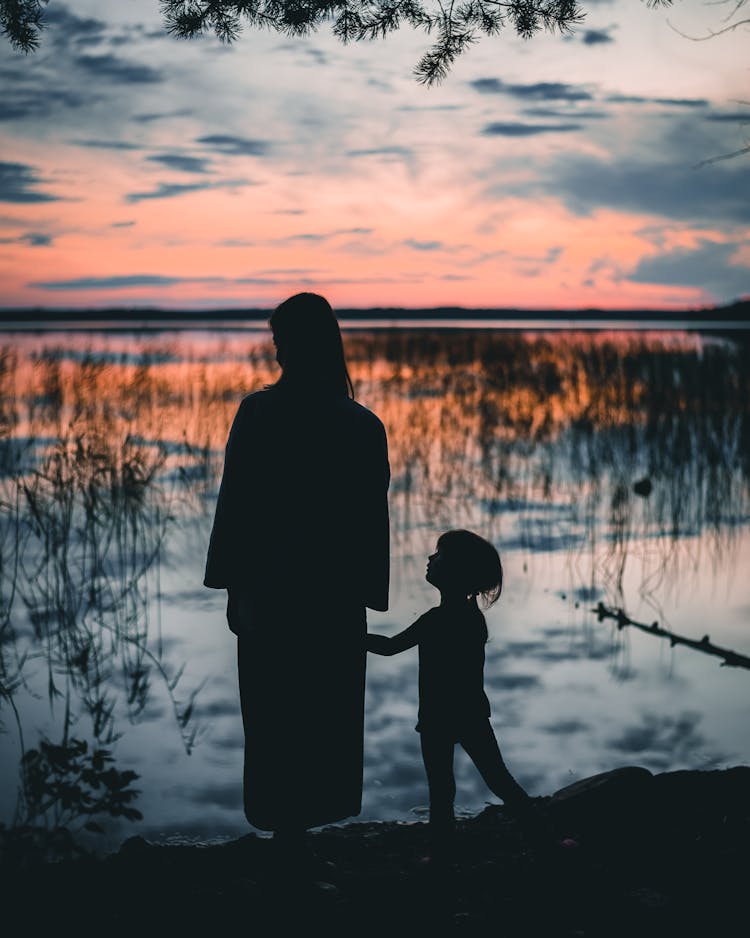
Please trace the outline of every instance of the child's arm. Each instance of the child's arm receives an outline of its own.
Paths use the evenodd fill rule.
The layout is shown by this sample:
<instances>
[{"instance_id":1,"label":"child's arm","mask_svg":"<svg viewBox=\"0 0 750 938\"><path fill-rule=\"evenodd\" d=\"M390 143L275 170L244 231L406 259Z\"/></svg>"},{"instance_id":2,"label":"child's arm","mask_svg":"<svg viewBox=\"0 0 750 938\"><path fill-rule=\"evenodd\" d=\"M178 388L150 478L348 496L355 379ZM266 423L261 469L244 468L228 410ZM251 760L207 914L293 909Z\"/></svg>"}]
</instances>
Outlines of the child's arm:
<instances>
[{"instance_id":1,"label":"child's arm","mask_svg":"<svg viewBox=\"0 0 750 938\"><path fill-rule=\"evenodd\" d=\"M419 642L421 634L420 619L410 626L393 637L387 637L368 632L366 638L366 650L376 654L390 656L416 646Z\"/></svg>"}]
</instances>

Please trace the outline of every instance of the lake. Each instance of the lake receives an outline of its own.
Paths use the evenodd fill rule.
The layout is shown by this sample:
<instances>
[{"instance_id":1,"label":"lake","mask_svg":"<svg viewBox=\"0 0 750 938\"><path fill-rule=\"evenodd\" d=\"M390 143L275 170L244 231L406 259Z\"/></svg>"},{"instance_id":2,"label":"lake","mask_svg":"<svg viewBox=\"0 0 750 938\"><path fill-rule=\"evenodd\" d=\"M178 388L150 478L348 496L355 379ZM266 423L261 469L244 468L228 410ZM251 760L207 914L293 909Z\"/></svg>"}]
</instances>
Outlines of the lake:
<instances>
[{"instance_id":1,"label":"lake","mask_svg":"<svg viewBox=\"0 0 750 938\"><path fill-rule=\"evenodd\" d=\"M343 333L357 399L380 415L388 431L391 463L392 589L388 613L368 612L369 628L389 635L409 624L439 598L423 577L437 534L451 527L469 527L497 544L506 570L503 596L488 613L486 683L494 723L508 767L532 794L544 795L582 776L631 763L652 769L713 768L750 762L750 674L745 667L723 667L712 646L750 656L750 387L748 333L611 329L449 328L422 324L417 328L379 328L363 323ZM266 329L206 324L204 328L77 328L0 332L0 822L83 822L80 783L61 795L66 772L99 749L110 754L95 771L137 772L137 781L109 774L110 796L130 785L139 796L119 802L143 817L96 817L105 833L82 835L109 848L135 832L159 841L207 841L245 834L241 787L243 739L237 692L235 640L224 621L225 593L201 586L227 431L241 397L278 377L273 347ZM363 820L422 818L427 800L416 723L417 657L415 650L390 658L369 656ZM473 813L494 800L462 753L456 753L457 809ZM687 647L595 612L602 606L703 644ZM26 796L21 798L21 755L38 750L42 738L52 744L45 763L26 759ZM306 531L291 549L309 550ZM87 743L75 757L73 739Z\"/></svg>"}]
</instances>

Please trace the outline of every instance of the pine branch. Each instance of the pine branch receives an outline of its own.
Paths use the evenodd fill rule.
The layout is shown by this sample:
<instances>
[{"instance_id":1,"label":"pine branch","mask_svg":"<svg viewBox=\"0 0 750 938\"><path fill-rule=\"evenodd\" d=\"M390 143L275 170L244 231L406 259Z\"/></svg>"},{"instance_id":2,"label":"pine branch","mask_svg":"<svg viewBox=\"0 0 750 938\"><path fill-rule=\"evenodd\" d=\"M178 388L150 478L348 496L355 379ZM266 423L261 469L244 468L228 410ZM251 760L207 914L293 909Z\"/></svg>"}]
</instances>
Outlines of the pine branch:
<instances>
[{"instance_id":1,"label":"pine branch","mask_svg":"<svg viewBox=\"0 0 750 938\"><path fill-rule=\"evenodd\" d=\"M0 33L7 38L14 49L27 53L38 48L40 40L40 33L44 26L43 17L43 9L49 0L0 0Z\"/></svg>"}]
</instances>

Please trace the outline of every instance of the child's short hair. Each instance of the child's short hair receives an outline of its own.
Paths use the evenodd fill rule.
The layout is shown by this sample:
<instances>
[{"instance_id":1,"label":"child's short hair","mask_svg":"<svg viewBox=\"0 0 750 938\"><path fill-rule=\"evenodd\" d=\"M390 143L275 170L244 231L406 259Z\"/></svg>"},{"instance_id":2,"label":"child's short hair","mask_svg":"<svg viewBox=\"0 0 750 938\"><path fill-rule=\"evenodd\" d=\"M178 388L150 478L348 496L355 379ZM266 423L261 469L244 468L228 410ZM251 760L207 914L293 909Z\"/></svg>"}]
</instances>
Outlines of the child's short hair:
<instances>
[{"instance_id":1,"label":"child's short hair","mask_svg":"<svg viewBox=\"0 0 750 938\"><path fill-rule=\"evenodd\" d=\"M454 529L443 533L438 539L437 545L456 572L458 580L468 595L482 596L484 608L488 608L495 603L501 594L503 581L503 570L498 551L491 543L473 532L462 529Z\"/></svg>"}]
</instances>

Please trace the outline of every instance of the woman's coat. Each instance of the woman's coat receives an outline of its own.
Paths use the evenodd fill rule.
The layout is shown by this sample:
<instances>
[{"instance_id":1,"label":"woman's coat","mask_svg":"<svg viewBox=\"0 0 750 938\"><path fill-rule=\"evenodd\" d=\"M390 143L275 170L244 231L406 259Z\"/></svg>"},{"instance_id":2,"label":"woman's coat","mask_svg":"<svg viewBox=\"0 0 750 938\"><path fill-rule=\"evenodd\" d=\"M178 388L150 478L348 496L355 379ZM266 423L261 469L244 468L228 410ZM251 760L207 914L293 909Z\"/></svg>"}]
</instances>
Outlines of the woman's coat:
<instances>
[{"instance_id":1,"label":"woman's coat","mask_svg":"<svg viewBox=\"0 0 750 938\"><path fill-rule=\"evenodd\" d=\"M251 824L264 830L317 826L357 814L361 809L366 606L384 611L388 606L389 536L387 497L389 474L386 434L376 415L349 398L304 394L278 386L251 394L242 401L230 432L206 568L204 585L229 590L228 616L230 628L238 634L240 690L245 737L245 812Z\"/></svg>"}]
</instances>

